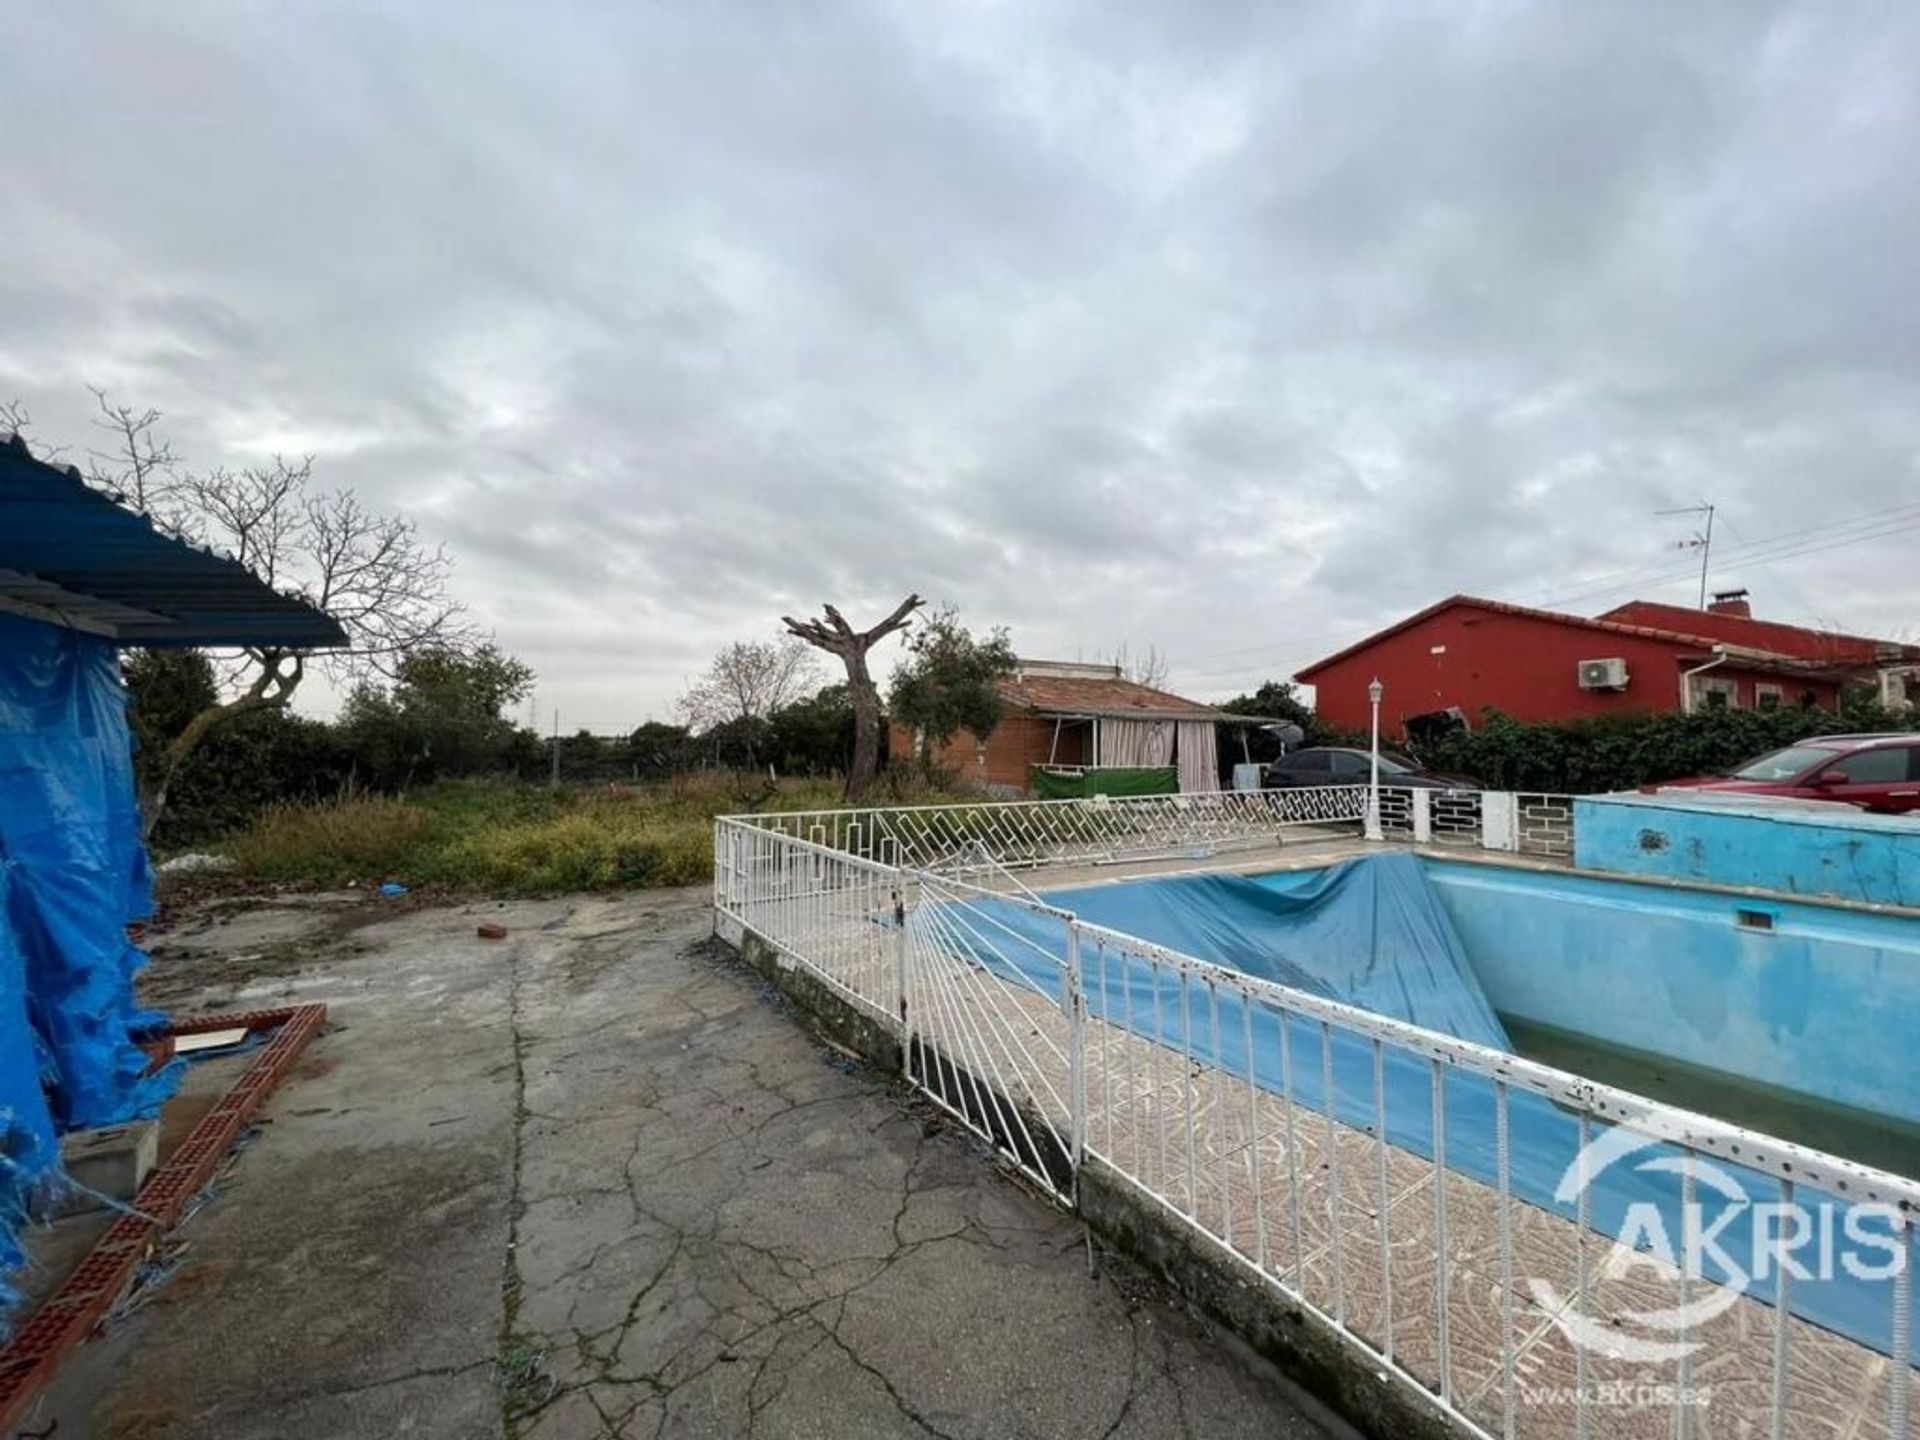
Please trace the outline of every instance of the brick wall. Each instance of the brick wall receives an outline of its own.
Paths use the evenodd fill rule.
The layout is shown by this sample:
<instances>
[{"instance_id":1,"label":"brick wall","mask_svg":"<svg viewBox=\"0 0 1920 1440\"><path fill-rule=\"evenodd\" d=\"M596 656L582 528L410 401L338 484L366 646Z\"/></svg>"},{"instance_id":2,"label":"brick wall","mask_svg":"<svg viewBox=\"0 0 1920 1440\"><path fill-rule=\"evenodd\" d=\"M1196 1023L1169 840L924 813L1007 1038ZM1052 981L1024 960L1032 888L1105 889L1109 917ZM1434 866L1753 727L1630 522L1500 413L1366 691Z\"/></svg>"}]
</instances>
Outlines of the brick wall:
<instances>
[{"instance_id":1,"label":"brick wall","mask_svg":"<svg viewBox=\"0 0 1920 1440\"><path fill-rule=\"evenodd\" d=\"M1089 763L1087 725L1066 725L1061 728L1058 751L1054 751L1055 723L1051 718L1028 715L1006 715L994 729L983 747L971 731L964 731L934 752L935 762L956 772L962 779L975 784L1028 791L1031 765L1048 763L1050 754L1057 763L1071 765ZM894 722L890 732L891 755L904 758L915 754L914 738L909 728Z\"/></svg>"}]
</instances>

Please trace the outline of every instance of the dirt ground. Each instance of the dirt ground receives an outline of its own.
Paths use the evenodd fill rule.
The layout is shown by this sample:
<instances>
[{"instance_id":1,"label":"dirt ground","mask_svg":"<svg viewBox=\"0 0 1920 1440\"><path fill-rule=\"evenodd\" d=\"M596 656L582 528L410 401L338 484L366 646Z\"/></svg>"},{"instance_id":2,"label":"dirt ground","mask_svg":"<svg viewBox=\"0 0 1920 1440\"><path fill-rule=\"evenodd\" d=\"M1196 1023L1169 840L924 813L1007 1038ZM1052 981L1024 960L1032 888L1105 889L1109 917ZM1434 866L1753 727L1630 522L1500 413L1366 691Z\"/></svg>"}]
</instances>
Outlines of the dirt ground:
<instances>
[{"instance_id":1,"label":"dirt ground","mask_svg":"<svg viewBox=\"0 0 1920 1440\"><path fill-rule=\"evenodd\" d=\"M258 1131L169 1246L170 1269L70 1361L24 1433L129 1440L265 1437L1007 1437L1312 1436L1344 1433L1316 1405L1121 1259L1098 1251L1074 1218L1010 1181L981 1149L895 1083L817 1040L785 1003L711 940L704 891L658 892L507 903L436 905L351 894L180 904L154 934L148 994L180 1014L321 998L332 1021L266 1106ZM508 927L504 942L475 935L488 919Z\"/></svg>"}]
</instances>

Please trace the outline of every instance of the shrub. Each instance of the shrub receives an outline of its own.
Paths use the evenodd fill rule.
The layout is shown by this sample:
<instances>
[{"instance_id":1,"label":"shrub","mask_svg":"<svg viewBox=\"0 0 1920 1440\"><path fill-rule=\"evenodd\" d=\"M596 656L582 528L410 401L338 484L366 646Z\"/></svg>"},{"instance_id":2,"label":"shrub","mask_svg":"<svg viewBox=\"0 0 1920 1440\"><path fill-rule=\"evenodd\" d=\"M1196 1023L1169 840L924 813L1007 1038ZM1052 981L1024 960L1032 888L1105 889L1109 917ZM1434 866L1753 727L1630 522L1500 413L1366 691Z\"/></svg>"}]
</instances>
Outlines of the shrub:
<instances>
[{"instance_id":1,"label":"shrub","mask_svg":"<svg viewBox=\"0 0 1920 1440\"><path fill-rule=\"evenodd\" d=\"M838 788L824 781L774 783L755 775L707 771L655 785L560 789L474 781L441 783L403 800L363 795L271 808L229 839L224 847L251 877L330 885L386 880L513 893L542 893L704 883L712 878L712 819L717 814L753 810L809 810L837 805Z\"/></svg>"},{"instance_id":2,"label":"shrub","mask_svg":"<svg viewBox=\"0 0 1920 1440\"><path fill-rule=\"evenodd\" d=\"M272 708L240 715L214 728L172 776L167 805L152 840L162 851L204 845L270 809L348 793L353 761L334 726ZM152 749L137 751L137 763L149 766Z\"/></svg>"},{"instance_id":3,"label":"shrub","mask_svg":"<svg viewBox=\"0 0 1920 1440\"><path fill-rule=\"evenodd\" d=\"M1689 715L1643 712L1558 724L1526 723L1491 710L1476 731L1456 733L1416 747L1418 758L1436 770L1471 776L1487 788L1570 793L1598 793L1730 769L1765 752L1819 734L1907 729L1914 719L1891 715L1875 706L1853 702L1836 712L1798 709L1750 710L1711 709Z\"/></svg>"},{"instance_id":4,"label":"shrub","mask_svg":"<svg viewBox=\"0 0 1920 1440\"><path fill-rule=\"evenodd\" d=\"M700 883L711 879L712 842L710 821L680 820L665 822L638 815L622 815L615 806L601 804L552 819L462 835L445 846L434 858L431 878L463 888L538 893Z\"/></svg>"}]
</instances>

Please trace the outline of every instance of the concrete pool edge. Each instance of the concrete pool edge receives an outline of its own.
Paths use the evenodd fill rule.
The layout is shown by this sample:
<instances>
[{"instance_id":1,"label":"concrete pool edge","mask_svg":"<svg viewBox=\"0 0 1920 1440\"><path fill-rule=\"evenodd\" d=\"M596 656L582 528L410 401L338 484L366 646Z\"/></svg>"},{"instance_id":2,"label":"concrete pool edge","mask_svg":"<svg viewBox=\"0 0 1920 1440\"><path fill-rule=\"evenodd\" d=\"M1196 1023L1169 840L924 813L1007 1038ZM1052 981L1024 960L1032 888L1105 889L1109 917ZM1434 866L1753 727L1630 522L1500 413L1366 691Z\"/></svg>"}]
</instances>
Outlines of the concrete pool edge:
<instances>
[{"instance_id":1,"label":"concrete pool edge","mask_svg":"<svg viewBox=\"0 0 1920 1440\"><path fill-rule=\"evenodd\" d=\"M1309 1305L1253 1278L1248 1263L1190 1225L1170 1216L1160 1203L1097 1156L1089 1154L1079 1172L1076 1211L1091 1228L1124 1255L1162 1277L1258 1353L1365 1434L1380 1440L1442 1440L1475 1435L1472 1429L1440 1409L1437 1397L1385 1369L1381 1360Z\"/></svg>"},{"instance_id":2,"label":"concrete pool edge","mask_svg":"<svg viewBox=\"0 0 1920 1440\"><path fill-rule=\"evenodd\" d=\"M1070 1208L1119 1253L1161 1277L1293 1381L1373 1440L1453 1440L1477 1433L1440 1409L1438 1400L1411 1380L1386 1370L1380 1359L1308 1304L1257 1281L1245 1264L1175 1217L1094 1154L1083 1158ZM889 1075L900 1074L904 1058L898 1039L860 1006L789 959L774 941L728 916L717 915L714 934L746 964L805 1013L834 1042L852 1050Z\"/></svg>"},{"instance_id":3,"label":"concrete pool edge","mask_svg":"<svg viewBox=\"0 0 1920 1440\"><path fill-rule=\"evenodd\" d=\"M1579 876L1653 889L1698 892L1737 898L1779 900L1849 912L1920 919L1920 907L1711 881L1576 866L1571 860L1492 852L1465 847L1351 840L1326 840L1277 847L1277 852L1224 851L1211 858L1183 856L1177 861L1124 861L1021 876L1037 882L1021 886L1037 894L1195 875L1229 873L1247 876L1328 868L1353 858L1408 851L1423 859L1500 870L1514 870L1558 876ZM1178 869L1146 868L1171 863L1182 864Z\"/></svg>"}]
</instances>

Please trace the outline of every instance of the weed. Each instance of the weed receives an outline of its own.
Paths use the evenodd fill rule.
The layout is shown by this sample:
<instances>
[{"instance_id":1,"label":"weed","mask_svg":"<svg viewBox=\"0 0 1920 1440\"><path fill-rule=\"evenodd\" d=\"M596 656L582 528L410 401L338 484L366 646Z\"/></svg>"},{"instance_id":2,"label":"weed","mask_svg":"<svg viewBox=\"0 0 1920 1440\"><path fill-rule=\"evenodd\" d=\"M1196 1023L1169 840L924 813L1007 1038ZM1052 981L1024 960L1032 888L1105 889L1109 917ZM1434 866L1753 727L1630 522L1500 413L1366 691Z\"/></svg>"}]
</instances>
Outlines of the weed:
<instances>
[{"instance_id":1,"label":"weed","mask_svg":"<svg viewBox=\"0 0 1920 1440\"><path fill-rule=\"evenodd\" d=\"M551 1401L558 1388L558 1380L547 1368L547 1353L530 1337L515 1335L508 1340L496 1362L495 1373L505 1415L509 1423L539 1410Z\"/></svg>"},{"instance_id":2,"label":"weed","mask_svg":"<svg viewBox=\"0 0 1920 1440\"><path fill-rule=\"evenodd\" d=\"M389 797L352 795L315 803L277 805L264 812L229 841L226 848L244 872L266 878L327 881L345 876L379 878L398 872L433 825L434 815L422 806Z\"/></svg>"},{"instance_id":3,"label":"weed","mask_svg":"<svg viewBox=\"0 0 1920 1440\"><path fill-rule=\"evenodd\" d=\"M763 776L708 772L651 785L560 788L472 781L445 782L404 797L358 795L313 804L276 807L227 839L221 848L239 863L243 877L333 886L394 880L500 893L536 894L705 883L712 878L712 822L715 815L739 811L831 808L839 803L837 787L830 781L772 781Z\"/></svg>"}]
</instances>

